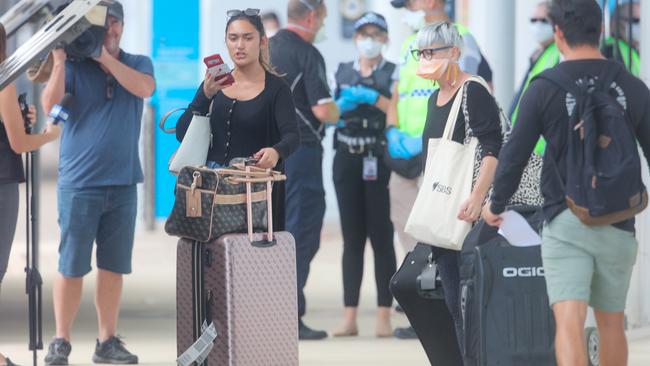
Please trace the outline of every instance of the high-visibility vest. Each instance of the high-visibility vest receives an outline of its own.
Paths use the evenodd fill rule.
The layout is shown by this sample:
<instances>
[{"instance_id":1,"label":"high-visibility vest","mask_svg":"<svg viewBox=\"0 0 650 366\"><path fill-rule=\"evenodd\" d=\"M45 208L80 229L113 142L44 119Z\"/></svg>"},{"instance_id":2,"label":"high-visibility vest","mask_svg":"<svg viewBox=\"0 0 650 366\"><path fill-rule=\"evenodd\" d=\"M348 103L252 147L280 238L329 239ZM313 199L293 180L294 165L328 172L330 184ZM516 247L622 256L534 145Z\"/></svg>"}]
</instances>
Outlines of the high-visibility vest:
<instances>
[{"instance_id":1,"label":"high-visibility vest","mask_svg":"<svg viewBox=\"0 0 650 366\"><path fill-rule=\"evenodd\" d=\"M428 108L428 103L429 97L439 88L434 81L424 79L416 75L418 63L411 55L411 50L418 48L416 44L416 38L417 34L413 34L404 41L401 52L401 65L399 73L398 91L399 97L397 106L398 120L398 128L403 132L411 136L421 136L426 122ZM469 29L459 24L455 24L461 36L469 33Z\"/></svg>"},{"instance_id":2,"label":"high-visibility vest","mask_svg":"<svg viewBox=\"0 0 650 366\"><path fill-rule=\"evenodd\" d=\"M638 51L630 46L628 43L621 39L617 39L613 37L608 37L605 42L606 47L612 47L613 56L617 54L616 50L614 50L615 44L618 43L618 54L620 54L621 59L626 67L634 76L639 77L640 73L640 57ZM632 64L630 64L630 51L632 56Z\"/></svg>"},{"instance_id":3,"label":"high-visibility vest","mask_svg":"<svg viewBox=\"0 0 650 366\"><path fill-rule=\"evenodd\" d=\"M528 74L522 90L519 94L519 100L511 116L511 122L514 127L518 116L519 104L521 102L521 98L528 88L532 79L544 71L557 65L560 61L560 53L555 43L553 41L544 51L535 63ZM546 146L545 140L541 137L536 146L535 151L538 154L542 155Z\"/></svg>"}]
</instances>

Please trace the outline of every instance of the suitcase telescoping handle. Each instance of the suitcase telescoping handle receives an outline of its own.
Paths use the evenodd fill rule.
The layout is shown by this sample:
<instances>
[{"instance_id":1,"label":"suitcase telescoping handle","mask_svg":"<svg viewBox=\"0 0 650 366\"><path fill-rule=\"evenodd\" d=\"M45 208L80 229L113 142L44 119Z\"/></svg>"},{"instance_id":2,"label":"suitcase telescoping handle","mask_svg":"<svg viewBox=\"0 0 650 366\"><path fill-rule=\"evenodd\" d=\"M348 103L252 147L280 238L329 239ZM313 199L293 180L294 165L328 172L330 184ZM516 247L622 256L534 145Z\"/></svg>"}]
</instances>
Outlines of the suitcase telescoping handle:
<instances>
[{"instance_id":1,"label":"suitcase telescoping handle","mask_svg":"<svg viewBox=\"0 0 650 366\"><path fill-rule=\"evenodd\" d=\"M284 176L277 174L268 169L266 177L262 177L256 174L254 177L238 178L230 178L234 181L244 183L246 187L247 222L249 239L252 245L258 247L269 247L275 245L275 242L273 234L272 191L272 182L280 180L285 180ZM267 233L266 238L258 241L254 241L253 232L252 198L252 183L261 183L266 181L267 207ZM251 166L247 165L245 169L246 174L252 172Z\"/></svg>"}]
</instances>

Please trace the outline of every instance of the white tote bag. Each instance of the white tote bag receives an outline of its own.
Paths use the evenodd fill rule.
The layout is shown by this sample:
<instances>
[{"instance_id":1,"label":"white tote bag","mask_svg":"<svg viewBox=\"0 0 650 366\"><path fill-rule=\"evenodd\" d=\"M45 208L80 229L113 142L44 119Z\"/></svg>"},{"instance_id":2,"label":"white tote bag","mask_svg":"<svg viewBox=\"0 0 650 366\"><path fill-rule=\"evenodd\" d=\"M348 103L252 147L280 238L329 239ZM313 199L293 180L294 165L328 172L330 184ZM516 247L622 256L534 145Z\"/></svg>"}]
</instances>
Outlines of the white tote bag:
<instances>
[{"instance_id":1,"label":"white tote bag","mask_svg":"<svg viewBox=\"0 0 650 366\"><path fill-rule=\"evenodd\" d=\"M171 158L169 164L169 171L176 176L184 166L202 166L206 164L207 157L211 141L212 135L210 121L210 114L205 116L194 114L185 135L178 149ZM167 113L161 121L161 126L164 126L164 121L173 113L183 109L177 109Z\"/></svg>"},{"instance_id":2,"label":"white tote bag","mask_svg":"<svg viewBox=\"0 0 650 366\"><path fill-rule=\"evenodd\" d=\"M480 81L472 77L466 81L455 97L442 137L429 140L427 158L423 181L406 225L405 231L420 242L438 247L456 250L460 250L464 240L471 228L471 224L457 218L460 207L464 201L471 196L474 162L478 141L475 137L470 138L468 144L462 144L452 140L453 135L464 95L465 89L470 81Z\"/></svg>"}]
</instances>

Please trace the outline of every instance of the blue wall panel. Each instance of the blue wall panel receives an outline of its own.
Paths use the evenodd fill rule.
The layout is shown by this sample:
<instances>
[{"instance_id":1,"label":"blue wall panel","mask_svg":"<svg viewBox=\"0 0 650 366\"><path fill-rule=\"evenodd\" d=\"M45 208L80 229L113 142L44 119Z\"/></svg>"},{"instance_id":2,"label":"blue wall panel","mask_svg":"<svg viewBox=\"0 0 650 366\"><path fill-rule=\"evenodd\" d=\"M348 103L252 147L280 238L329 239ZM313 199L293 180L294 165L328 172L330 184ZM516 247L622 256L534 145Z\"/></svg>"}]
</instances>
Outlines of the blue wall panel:
<instances>
[{"instance_id":1,"label":"blue wall panel","mask_svg":"<svg viewBox=\"0 0 650 366\"><path fill-rule=\"evenodd\" d=\"M152 100L156 110L156 121L160 120L161 116L169 110L180 107L186 107L192 99L198 85L197 79L199 64L199 44L200 22L199 11L200 7L199 0L185 0L181 2L175 1L153 1L153 42L152 49L157 81L157 90ZM168 172L167 165L170 157L179 145L173 134L165 134L160 129L156 129L156 173L155 177L156 189L155 195L156 199L155 211L158 218L165 218L169 213L173 205L173 191L176 178ZM176 114L176 119L171 117L166 126L173 126L180 114Z\"/></svg>"}]
</instances>

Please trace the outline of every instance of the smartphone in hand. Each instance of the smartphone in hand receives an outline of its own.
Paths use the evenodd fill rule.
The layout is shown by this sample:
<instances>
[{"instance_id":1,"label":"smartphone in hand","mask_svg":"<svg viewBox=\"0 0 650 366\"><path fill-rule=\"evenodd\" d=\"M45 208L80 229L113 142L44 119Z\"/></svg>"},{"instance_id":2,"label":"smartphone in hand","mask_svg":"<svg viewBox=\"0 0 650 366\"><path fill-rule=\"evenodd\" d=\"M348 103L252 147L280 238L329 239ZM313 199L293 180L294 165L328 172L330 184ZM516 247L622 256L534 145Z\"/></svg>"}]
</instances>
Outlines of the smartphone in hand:
<instances>
[{"instance_id":1,"label":"smartphone in hand","mask_svg":"<svg viewBox=\"0 0 650 366\"><path fill-rule=\"evenodd\" d=\"M226 78L226 85L230 85L234 83L234 79L231 73L232 70L230 68L227 64L225 64L220 54L215 54L204 58L204 62L208 68L208 72L216 81Z\"/></svg>"}]
</instances>

